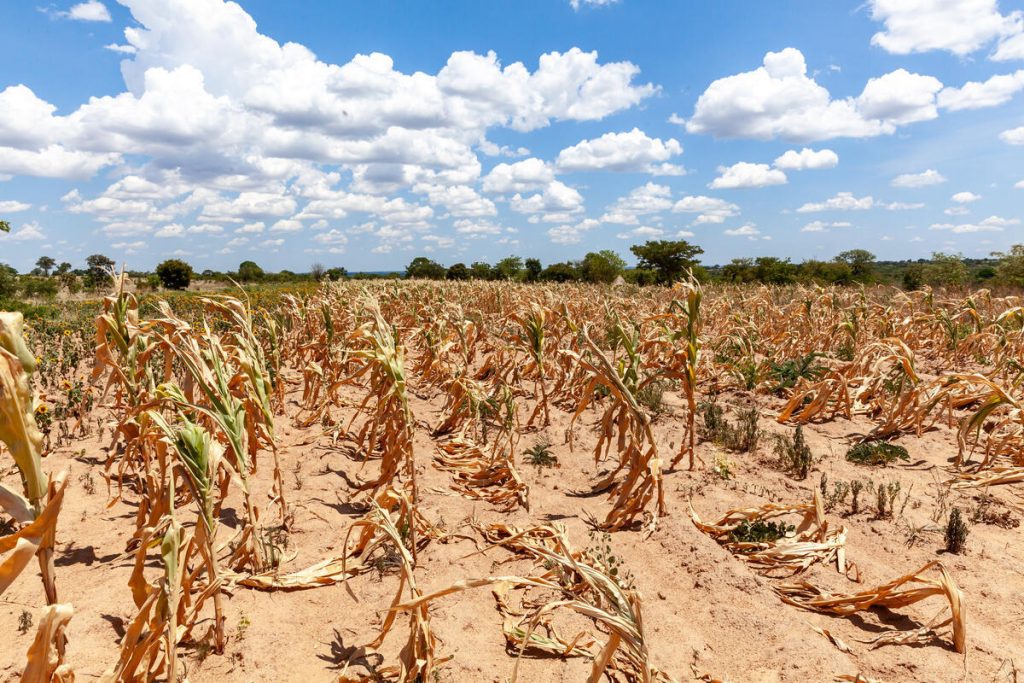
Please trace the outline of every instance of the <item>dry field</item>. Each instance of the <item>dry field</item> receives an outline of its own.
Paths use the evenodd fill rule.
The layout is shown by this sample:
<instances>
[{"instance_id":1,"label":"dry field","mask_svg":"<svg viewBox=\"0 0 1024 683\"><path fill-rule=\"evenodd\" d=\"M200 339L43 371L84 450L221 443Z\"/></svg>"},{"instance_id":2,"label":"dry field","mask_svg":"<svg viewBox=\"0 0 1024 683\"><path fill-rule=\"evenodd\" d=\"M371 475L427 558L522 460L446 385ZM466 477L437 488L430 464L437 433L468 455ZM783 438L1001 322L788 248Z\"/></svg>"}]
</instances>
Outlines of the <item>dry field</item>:
<instances>
[{"instance_id":1,"label":"dry field","mask_svg":"<svg viewBox=\"0 0 1024 683\"><path fill-rule=\"evenodd\" d=\"M114 292L82 329L23 330L18 314L0 316L0 525L0 677L4 681L629 681L1016 681L1024 660L1024 544L1020 543L1024 482L1024 303L1020 298L875 289L543 286L488 283L376 282L326 285L314 293L251 301L215 295L142 313L132 294Z\"/></svg>"}]
</instances>

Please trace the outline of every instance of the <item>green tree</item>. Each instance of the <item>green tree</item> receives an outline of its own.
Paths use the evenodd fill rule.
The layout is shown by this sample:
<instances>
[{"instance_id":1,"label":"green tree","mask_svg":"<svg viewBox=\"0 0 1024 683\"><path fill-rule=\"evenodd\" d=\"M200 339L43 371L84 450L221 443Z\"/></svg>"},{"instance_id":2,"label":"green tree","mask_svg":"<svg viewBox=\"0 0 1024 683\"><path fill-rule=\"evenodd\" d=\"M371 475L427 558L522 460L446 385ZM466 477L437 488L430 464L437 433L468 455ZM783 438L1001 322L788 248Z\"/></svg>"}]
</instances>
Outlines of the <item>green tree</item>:
<instances>
[{"instance_id":1,"label":"green tree","mask_svg":"<svg viewBox=\"0 0 1024 683\"><path fill-rule=\"evenodd\" d=\"M488 280L494 278L494 269L487 263L478 261L471 264L469 269L471 279L482 280Z\"/></svg>"},{"instance_id":2,"label":"green tree","mask_svg":"<svg viewBox=\"0 0 1024 683\"><path fill-rule=\"evenodd\" d=\"M192 267L187 263L179 259L169 259L159 264L156 268L155 272L164 288L172 290L183 290L187 289L191 281L193 273Z\"/></svg>"},{"instance_id":3,"label":"green tree","mask_svg":"<svg viewBox=\"0 0 1024 683\"><path fill-rule=\"evenodd\" d=\"M970 273L960 254L947 254L940 252L934 252L926 270L928 280L931 284L946 286L962 286L970 280Z\"/></svg>"},{"instance_id":4,"label":"green tree","mask_svg":"<svg viewBox=\"0 0 1024 683\"><path fill-rule=\"evenodd\" d=\"M792 283L796 280L797 266L791 263L789 259L780 259L776 257L765 256L756 258L754 262L754 272L756 280L762 283L779 285Z\"/></svg>"},{"instance_id":5,"label":"green tree","mask_svg":"<svg viewBox=\"0 0 1024 683\"><path fill-rule=\"evenodd\" d=\"M261 280L265 274L262 268L257 264L250 260L242 262L239 266L238 271L238 279L243 282L251 282Z\"/></svg>"},{"instance_id":6,"label":"green tree","mask_svg":"<svg viewBox=\"0 0 1024 683\"><path fill-rule=\"evenodd\" d=\"M755 279L754 262L752 258L733 258L730 263L725 265L722 269L722 277L725 281L736 284L751 282Z\"/></svg>"},{"instance_id":7,"label":"green tree","mask_svg":"<svg viewBox=\"0 0 1024 683\"><path fill-rule=\"evenodd\" d=\"M646 242L642 245L635 245L630 248L631 252L638 258L638 268L656 271L659 284L668 284L683 277L688 270L692 270L700 262L696 257L704 252L702 248L696 245L692 245L684 240L673 241L658 240Z\"/></svg>"},{"instance_id":8,"label":"green tree","mask_svg":"<svg viewBox=\"0 0 1024 683\"><path fill-rule=\"evenodd\" d=\"M447 272L446 268L440 264L423 256L414 258L406 268L405 277L412 279L431 279L435 280L444 279Z\"/></svg>"},{"instance_id":9,"label":"green tree","mask_svg":"<svg viewBox=\"0 0 1024 683\"><path fill-rule=\"evenodd\" d=\"M540 275L540 279L544 281L557 282L566 282L580 280L580 275L579 270L575 264L571 262L563 262L549 265L544 269Z\"/></svg>"},{"instance_id":10,"label":"green tree","mask_svg":"<svg viewBox=\"0 0 1024 683\"><path fill-rule=\"evenodd\" d=\"M56 261L52 257L46 256L41 256L36 263L36 267L42 272L45 277L49 277L51 269L56 265Z\"/></svg>"},{"instance_id":11,"label":"green tree","mask_svg":"<svg viewBox=\"0 0 1024 683\"><path fill-rule=\"evenodd\" d=\"M0 220L0 231L5 232L10 232L10 226L9 222L4 220Z\"/></svg>"},{"instance_id":12,"label":"green tree","mask_svg":"<svg viewBox=\"0 0 1024 683\"><path fill-rule=\"evenodd\" d=\"M543 268L541 261L536 258L527 258L524 262L525 279L529 282L534 282L538 280Z\"/></svg>"},{"instance_id":13,"label":"green tree","mask_svg":"<svg viewBox=\"0 0 1024 683\"><path fill-rule=\"evenodd\" d=\"M915 263L908 266L904 271L902 275L902 284L904 289L911 291L921 289L925 282L926 270L922 264Z\"/></svg>"},{"instance_id":14,"label":"green tree","mask_svg":"<svg viewBox=\"0 0 1024 683\"><path fill-rule=\"evenodd\" d=\"M849 266L853 278L860 282L870 281L873 277L876 257L873 253L863 249L853 249L842 252L835 257L834 261L838 263L844 263Z\"/></svg>"},{"instance_id":15,"label":"green tree","mask_svg":"<svg viewBox=\"0 0 1024 683\"><path fill-rule=\"evenodd\" d=\"M334 281L344 280L348 278L348 273L346 269L342 267L333 267L326 270L326 276L329 280Z\"/></svg>"},{"instance_id":16,"label":"green tree","mask_svg":"<svg viewBox=\"0 0 1024 683\"><path fill-rule=\"evenodd\" d=\"M464 263L455 263L447 269L446 278L448 280L460 281L469 279L470 275L470 271Z\"/></svg>"},{"instance_id":17,"label":"green tree","mask_svg":"<svg viewBox=\"0 0 1024 683\"><path fill-rule=\"evenodd\" d=\"M996 267L996 275L1000 282L1010 285L1019 286L1024 286L1024 244L1012 245L1008 253L994 252L992 256L1000 260Z\"/></svg>"},{"instance_id":18,"label":"green tree","mask_svg":"<svg viewBox=\"0 0 1024 683\"><path fill-rule=\"evenodd\" d=\"M601 251L587 253L580 265L581 277L588 282L595 283L612 283L624 270L627 264L617 253L611 250L601 250Z\"/></svg>"},{"instance_id":19,"label":"green tree","mask_svg":"<svg viewBox=\"0 0 1024 683\"><path fill-rule=\"evenodd\" d=\"M85 276L85 284L87 288L92 289L108 286L112 283L111 273L116 264L115 261L101 254L93 254L86 258L87 269Z\"/></svg>"},{"instance_id":20,"label":"green tree","mask_svg":"<svg viewBox=\"0 0 1024 683\"><path fill-rule=\"evenodd\" d=\"M523 269L523 261L521 257L515 256L508 256L497 263L494 268L496 279L503 280L514 279L518 279Z\"/></svg>"}]
</instances>

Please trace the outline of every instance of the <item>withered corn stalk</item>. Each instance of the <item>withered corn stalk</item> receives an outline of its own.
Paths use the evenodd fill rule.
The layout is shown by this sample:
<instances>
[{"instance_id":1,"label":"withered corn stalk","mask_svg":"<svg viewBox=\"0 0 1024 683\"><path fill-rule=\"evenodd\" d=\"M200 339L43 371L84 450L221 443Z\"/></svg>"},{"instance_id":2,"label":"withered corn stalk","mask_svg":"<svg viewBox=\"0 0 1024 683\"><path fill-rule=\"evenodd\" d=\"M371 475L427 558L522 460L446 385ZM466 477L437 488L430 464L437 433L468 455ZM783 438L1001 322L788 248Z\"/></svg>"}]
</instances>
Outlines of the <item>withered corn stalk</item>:
<instances>
[{"instance_id":1,"label":"withered corn stalk","mask_svg":"<svg viewBox=\"0 0 1024 683\"><path fill-rule=\"evenodd\" d=\"M0 485L0 507L22 526L18 531L0 538L0 595L23 572L33 556L37 557L45 596L48 607L29 653L29 666L24 674L30 680L48 680L43 677L61 669L63 675L73 675L63 664L66 642L64 628L73 611L70 605L58 605L54 558L56 526L66 486L66 473L62 472L48 480L42 469L41 451L42 437L35 420L35 398L30 385L30 375L35 369L35 360L23 339L24 322L21 313L0 313L0 436L14 460L24 485L21 493ZM57 653L52 662L49 653L52 643Z\"/></svg>"},{"instance_id":2,"label":"withered corn stalk","mask_svg":"<svg viewBox=\"0 0 1024 683\"><path fill-rule=\"evenodd\" d=\"M846 528L841 526L834 530L829 528L817 490L812 502L806 504L780 505L771 503L756 507L730 509L717 523L705 524L690 504L689 510L692 520L699 529L713 538L722 546L768 573L780 570L788 571L790 576L801 573L817 562L827 563L835 560L838 571L844 574L848 573L845 552ZM753 542L736 540L733 535L741 524L786 517L792 515L801 515L792 537L787 536L773 542Z\"/></svg>"},{"instance_id":3,"label":"withered corn stalk","mask_svg":"<svg viewBox=\"0 0 1024 683\"><path fill-rule=\"evenodd\" d=\"M914 572L872 589L868 589L852 594L833 594L805 581L778 585L773 588L784 602L811 611L846 616L876 607L895 609L911 605L934 596L942 596L948 600L949 618L941 619L943 612L939 612L922 627L906 631L888 630L865 642L879 645L927 642L935 637L935 630L951 624L953 645L958 653L966 653L966 608L962 593L950 574L938 561L931 561ZM938 578L926 575L936 569Z\"/></svg>"},{"instance_id":4,"label":"withered corn stalk","mask_svg":"<svg viewBox=\"0 0 1024 683\"><path fill-rule=\"evenodd\" d=\"M616 444L618 462L609 474L594 487L595 492L609 491L614 500L613 506L601 526L606 529L617 530L632 524L638 516L649 512L648 529L655 529L659 517L667 513L663 490L661 464L649 417L637 401L632 391L626 385L613 364L591 339L585 330L580 330L580 337L587 354L583 355L566 350L588 374L590 378L570 423L570 429L594 398L600 388L607 391L611 400L601 417L601 430L594 454L596 461ZM646 510L652 499L656 501L653 510ZM618 479L620 472L624 472L622 481Z\"/></svg>"}]
</instances>

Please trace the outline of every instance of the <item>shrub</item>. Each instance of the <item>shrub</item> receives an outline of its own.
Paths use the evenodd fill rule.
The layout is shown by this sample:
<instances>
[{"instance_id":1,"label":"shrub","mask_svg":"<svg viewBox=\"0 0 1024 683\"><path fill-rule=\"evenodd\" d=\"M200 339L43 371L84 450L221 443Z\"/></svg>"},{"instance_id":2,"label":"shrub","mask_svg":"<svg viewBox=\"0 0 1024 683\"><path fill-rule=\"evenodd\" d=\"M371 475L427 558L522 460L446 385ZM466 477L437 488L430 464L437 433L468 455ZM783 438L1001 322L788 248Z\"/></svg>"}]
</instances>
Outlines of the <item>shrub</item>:
<instances>
[{"instance_id":1,"label":"shrub","mask_svg":"<svg viewBox=\"0 0 1024 683\"><path fill-rule=\"evenodd\" d=\"M966 544L966 540L969 534L969 528L962 518L959 508L954 508L950 513L945 532L945 547L948 552L955 554L963 554Z\"/></svg>"},{"instance_id":2,"label":"shrub","mask_svg":"<svg viewBox=\"0 0 1024 683\"><path fill-rule=\"evenodd\" d=\"M798 425L792 437L784 434L776 436L775 452L779 460L779 465L783 470L792 474L794 478L801 480L806 479L813 463L813 455L805 440L802 427Z\"/></svg>"},{"instance_id":3,"label":"shrub","mask_svg":"<svg viewBox=\"0 0 1024 683\"><path fill-rule=\"evenodd\" d=\"M182 260L176 259L169 259L159 264L156 269L156 274L159 278L161 283L166 289L175 290L183 290L187 289L190 283L193 272L191 266Z\"/></svg>"},{"instance_id":4,"label":"shrub","mask_svg":"<svg viewBox=\"0 0 1024 683\"><path fill-rule=\"evenodd\" d=\"M877 465L885 466L898 460L909 461L909 454L904 447L882 441L860 443L849 449L846 455L846 459L853 463L872 466Z\"/></svg>"},{"instance_id":5,"label":"shrub","mask_svg":"<svg viewBox=\"0 0 1024 683\"><path fill-rule=\"evenodd\" d=\"M731 422L725 418L723 409L717 404L712 402L702 404L701 411L704 424L701 430L701 439L711 441L730 451L739 452L753 452L759 443L760 433L758 426L759 411L755 406L737 409L735 422Z\"/></svg>"},{"instance_id":6,"label":"shrub","mask_svg":"<svg viewBox=\"0 0 1024 683\"><path fill-rule=\"evenodd\" d=\"M778 394L794 387L801 378L811 380L819 379L827 370L823 365L813 362L823 354L814 352L796 359L790 359L780 363L772 362L768 370L768 376L776 382L771 392Z\"/></svg>"},{"instance_id":7,"label":"shrub","mask_svg":"<svg viewBox=\"0 0 1024 683\"><path fill-rule=\"evenodd\" d=\"M795 527L781 522L768 522L758 519L752 522L744 520L729 533L729 540L738 543L774 543L789 534L794 532Z\"/></svg>"},{"instance_id":8,"label":"shrub","mask_svg":"<svg viewBox=\"0 0 1024 683\"><path fill-rule=\"evenodd\" d=\"M551 453L549 444L540 442L535 444L524 452L524 457L527 463L538 468L545 467L554 467L557 463L557 458Z\"/></svg>"}]
</instances>

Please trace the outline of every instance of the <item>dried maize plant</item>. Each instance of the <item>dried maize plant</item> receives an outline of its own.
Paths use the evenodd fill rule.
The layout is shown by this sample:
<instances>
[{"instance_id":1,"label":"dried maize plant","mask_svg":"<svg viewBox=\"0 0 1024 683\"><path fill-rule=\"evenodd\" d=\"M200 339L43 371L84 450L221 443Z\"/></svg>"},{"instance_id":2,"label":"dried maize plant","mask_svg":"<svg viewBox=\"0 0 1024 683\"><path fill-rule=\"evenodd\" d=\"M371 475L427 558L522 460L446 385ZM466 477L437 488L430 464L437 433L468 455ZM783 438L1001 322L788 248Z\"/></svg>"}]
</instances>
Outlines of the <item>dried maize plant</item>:
<instances>
[{"instance_id":1,"label":"dried maize plant","mask_svg":"<svg viewBox=\"0 0 1024 683\"><path fill-rule=\"evenodd\" d=\"M436 599L465 590L485 586L493 586L499 609L506 617L502 632L518 657L510 677L510 683L517 681L519 658L529 651L565 656L594 656L588 683L595 683L604 677L631 682L656 683L673 680L652 665L644 633L640 596L617 576L617 571L595 556L573 550L562 528L546 525L521 531L512 528L496 529L494 535L505 536L498 543L514 552L525 554L533 559L542 573L531 576L495 576L478 579L466 579L427 595L419 595L403 603L393 605L392 612L425 610ZM595 656L589 648L596 643L594 637L581 633L570 639L560 636L550 624L550 615L557 610L569 610L594 621L608 637ZM556 591L561 597L546 600L533 600L527 614L518 614L507 605L505 596L511 587L529 587Z\"/></svg>"},{"instance_id":2,"label":"dried maize plant","mask_svg":"<svg viewBox=\"0 0 1024 683\"><path fill-rule=\"evenodd\" d=\"M609 474L594 486L594 492L607 492L614 499L613 506L601 526L609 530L618 530L630 525L641 515L649 514L648 529L653 530L659 517L667 513L664 500L661 466L650 418L637 401L634 392L642 387L637 378L630 375L636 367L623 365L622 374L592 340L584 328L579 333L583 354L564 349L588 374L590 378L571 420L569 434L572 447L571 430L580 416L601 392L606 393L610 401L600 419L600 435L594 451L595 462L608 455L614 441L616 446L618 462ZM646 510L653 498L656 502L653 511ZM655 380L653 374L646 381ZM625 473L620 481L619 472Z\"/></svg>"},{"instance_id":3,"label":"dried maize plant","mask_svg":"<svg viewBox=\"0 0 1024 683\"><path fill-rule=\"evenodd\" d=\"M785 603L811 611L846 616L878 607L897 609L908 606L935 596L943 596L948 600L949 618L942 619L945 609L941 610L924 625L916 629L903 631L895 629L886 630L876 637L863 641L874 645L926 643L936 638L936 630L952 624L952 641L957 652L966 653L966 609L962 592L946 569L938 561L932 561L914 572L872 589L868 589L852 594L834 594L804 581L773 586L776 592ZM932 570L937 570L939 574L935 579L927 574Z\"/></svg>"},{"instance_id":4,"label":"dried maize plant","mask_svg":"<svg viewBox=\"0 0 1024 683\"><path fill-rule=\"evenodd\" d=\"M158 527L149 527L144 530L129 583L138 612L127 626L121 640L118 661L100 677L101 683L141 683L161 679L170 681L179 680L177 651L178 645L191 639L191 633L199 622L203 606L208 599L219 594L221 589L219 583L202 582L206 565L202 550L193 533L185 529L176 521L172 513L165 516ZM151 549L159 549L161 575L151 582L146 581L144 572ZM208 633L203 639L216 636Z\"/></svg>"},{"instance_id":5,"label":"dried maize plant","mask_svg":"<svg viewBox=\"0 0 1024 683\"><path fill-rule=\"evenodd\" d=\"M499 449L491 454L487 454L476 444L465 440L453 439L438 445L438 453L435 459L435 467L453 474L454 480L452 488L467 498L485 500L503 511L508 512L520 506L529 511L529 488L522 479L515 466L512 447Z\"/></svg>"},{"instance_id":6,"label":"dried maize plant","mask_svg":"<svg viewBox=\"0 0 1024 683\"><path fill-rule=\"evenodd\" d=\"M378 456L381 461L380 470L377 476L358 484L357 491L371 491L371 498L379 490L390 483L402 470L408 479L414 503L417 498L413 444L415 424L409 404L404 359L404 348L396 339L395 331L382 315L378 302L368 298L364 304L364 316L369 319L358 328L358 336L361 346L351 351L358 365L347 381L354 383L361 380L369 389L352 418L349 429L362 412L370 413L354 438L363 455L365 461Z\"/></svg>"},{"instance_id":7,"label":"dried maize plant","mask_svg":"<svg viewBox=\"0 0 1024 683\"><path fill-rule=\"evenodd\" d=\"M324 285L320 292L315 314L305 310L306 322L301 329L305 329L308 336L300 343L295 356L291 357L294 365L302 368L303 378L302 410L295 420L297 426L308 427L318 422L326 426L336 424L331 412L332 407L343 405L341 390L345 383L345 377L350 371L353 360L349 350L353 340L340 332L352 323L351 314L345 306L335 285Z\"/></svg>"},{"instance_id":8,"label":"dried maize plant","mask_svg":"<svg viewBox=\"0 0 1024 683\"><path fill-rule=\"evenodd\" d=\"M222 314L230 324L227 337L230 341L225 347L231 363L241 371L247 381L241 381L237 373L229 383L236 392L240 394L245 405L248 420L259 425L258 438L249 438L250 454L255 464L256 448L260 442L270 447L273 459L275 491L274 496L279 505L279 513L283 521L288 520L288 513L278 451L274 434L274 418L270 400L274 390L265 352L260 342L249 306L234 298L223 296L216 299L201 299L207 307Z\"/></svg>"},{"instance_id":9,"label":"dried maize plant","mask_svg":"<svg viewBox=\"0 0 1024 683\"><path fill-rule=\"evenodd\" d=\"M700 309L704 292L695 280L685 284L680 283L674 286L674 292L679 291L684 295L684 299L674 299L670 305L668 314L656 317L663 324L663 332L669 343L670 350L664 364L666 368L663 372L666 378L678 380L687 403L685 430L679 451L670 464L673 469L684 456L688 456L688 466L691 471L695 468L696 450L696 432L695 421L697 410L697 399L698 383L701 372L701 347L700 332L702 324Z\"/></svg>"},{"instance_id":10,"label":"dried maize plant","mask_svg":"<svg viewBox=\"0 0 1024 683\"><path fill-rule=\"evenodd\" d=\"M199 552L206 569L206 585L213 595L215 614L213 631L215 652L222 653L225 645L224 622L221 595L221 581L216 539L221 502L232 472L222 470L224 449L203 427L183 417L172 426L161 414L153 412L150 416L164 434L165 440L173 452L175 463L198 509L195 537Z\"/></svg>"},{"instance_id":11,"label":"dried maize plant","mask_svg":"<svg viewBox=\"0 0 1024 683\"><path fill-rule=\"evenodd\" d=\"M337 584L355 576L373 571L383 574L398 568L400 559L385 529L377 523L377 509L386 511L391 517L415 563L416 555L431 541L444 539L446 535L444 531L427 520L412 503L407 492L389 487L378 493L370 510L364 518L351 526L346 534L343 554L323 560L303 569L288 573L276 570L254 575L230 576L240 585L267 591L284 590L301 590ZM354 541L350 544L353 532L357 532Z\"/></svg>"},{"instance_id":12,"label":"dried maize plant","mask_svg":"<svg viewBox=\"0 0 1024 683\"><path fill-rule=\"evenodd\" d=\"M358 529L371 538L382 536L390 546L390 563L399 570L399 582L389 610L385 616L378 637L366 647L372 650L379 649L399 616L404 593L408 592L408 598L416 602L424 596L417 586L414 572L415 560L411 548L415 543L389 512L374 502L370 514L350 527L349 532ZM405 644L400 652L398 665L378 668L372 673L372 677L357 678L349 677L351 681L397 680L401 683L415 683L432 680L437 673L437 667L448 659L436 657L437 639L431 630L428 601L401 610L409 613L408 634ZM342 672L342 680L346 680L348 663Z\"/></svg>"},{"instance_id":13,"label":"dried maize plant","mask_svg":"<svg viewBox=\"0 0 1024 683\"><path fill-rule=\"evenodd\" d=\"M519 327L513 338L518 348L526 351L526 363L517 363L513 382L518 385L521 379L532 380L535 406L528 418L525 427L530 428L539 416L543 415L542 427L550 426L550 403L547 385L551 379L550 376L555 355L551 349L558 347L558 340L552 337L550 330L552 319L557 316L552 310L535 302L531 302L529 312L514 314L509 318Z\"/></svg>"},{"instance_id":14,"label":"dried maize plant","mask_svg":"<svg viewBox=\"0 0 1024 683\"><path fill-rule=\"evenodd\" d=\"M806 424L813 421L828 421L840 416L848 419L852 416L853 404L848 385L848 379L841 371L829 370L819 379L811 384L802 379L776 418L780 423L791 422L798 424Z\"/></svg>"},{"instance_id":15,"label":"dried maize plant","mask_svg":"<svg viewBox=\"0 0 1024 683\"><path fill-rule=\"evenodd\" d=\"M866 414L878 423L865 440L889 438L905 432L913 431L919 434L924 430L932 409L931 396L934 392L932 385L922 381L915 368L915 355L905 343L898 339L891 338L881 342L875 342L866 347L859 363L861 377L855 379L850 383L859 385L854 396L853 414Z\"/></svg>"},{"instance_id":16,"label":"dried maize plant","mask_svg":"<svg viewBox=\"0 0 1024 683\"><path fill-rule=\"evenodd\" d=\"M960 471L955 481L958 488L1020 482L1024 481L1024 404L1010 392L1020 391L1020 381L1008 389L981 375L973 374L953 374L940 379L941 387L933 401L937 403L944 399L956 406L969 405L972 412L961 420L958 435L959 448L956 464ZM982 454L980 461L971 463L971 454L980 447Z\"/></svg>"},{"instance_id":17,"label":"dried maize plant","mask_svg":"<svg viewBox=\"0 0 1024 683\"><path fill-rule=\"evenodd\" d=\"M0 508L21 526L15 532L0 537L0 595L4 592L25 569L35 556L38 560L47 607L43 610L34 640L29 649L22 681L72 681L75 675L63 661L66 643L65 627L74 612L71 604L58 604L54 558L56 526L64 495L66 474L62 472L48 480L43 472L41 458L42 436L35 422L35 400L30 384L30 375L35 369L35 361L24 340L24 322L21 313L0 313L0 436L14 460L22 481L22 492L13 491L0 484Z\"/></svg>"},{"instance_id":18,"label":"dried maize plant","mask_svg":"<svg viewBox=\"0 0 1024 683\"><path fill-rule=\"evenodd\" d=\"M840 573L847 574L845 552L846 528L840 525L837 529L831 529L825 517L819 495L816 491L813 501L806 504L781 505L771 503L761 506L729 510L719 521L712 524L704 523L690 504L690 517L699 530L707 534L732 553L741 556L766 574L784 572L790 576L801 573L817 562L828 563L834 560ZM800 514L800 522L796 526L767 522L773 519L783 519Z\"/></svg>"}]
</instances>

